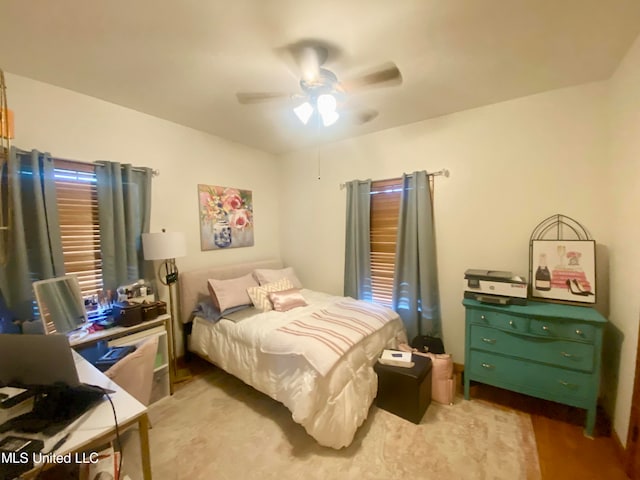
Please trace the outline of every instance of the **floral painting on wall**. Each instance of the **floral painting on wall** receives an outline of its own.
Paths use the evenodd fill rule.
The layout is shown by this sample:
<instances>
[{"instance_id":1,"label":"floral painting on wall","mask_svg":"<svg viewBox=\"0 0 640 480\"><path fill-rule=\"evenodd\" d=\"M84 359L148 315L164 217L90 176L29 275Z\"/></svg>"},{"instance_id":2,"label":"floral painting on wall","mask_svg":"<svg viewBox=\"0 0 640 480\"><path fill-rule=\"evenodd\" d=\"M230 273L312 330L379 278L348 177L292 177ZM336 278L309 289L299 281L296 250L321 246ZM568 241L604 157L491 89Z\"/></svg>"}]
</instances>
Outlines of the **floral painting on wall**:
<instances>
[{"instance_id":1,"label":"floral painting on wall","mask_svg":"<svg viewBox=\"0 0 640 480\"><path fill-rule=\"evenodd\" d=\"M254 246L253 218L252 191L218 186L198 185L198 190L200 221L201 251L239 247Z\"/></svg>"}]
</instances>

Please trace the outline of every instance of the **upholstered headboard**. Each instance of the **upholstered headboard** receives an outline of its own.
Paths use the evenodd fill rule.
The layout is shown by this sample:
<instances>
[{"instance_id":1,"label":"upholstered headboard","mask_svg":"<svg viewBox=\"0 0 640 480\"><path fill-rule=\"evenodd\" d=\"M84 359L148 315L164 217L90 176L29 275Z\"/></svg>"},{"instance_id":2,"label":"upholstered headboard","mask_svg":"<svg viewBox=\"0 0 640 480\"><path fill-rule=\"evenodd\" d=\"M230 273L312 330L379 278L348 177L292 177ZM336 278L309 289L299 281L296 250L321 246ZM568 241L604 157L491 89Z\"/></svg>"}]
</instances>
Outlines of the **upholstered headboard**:
<instances>
[{"instance_id":1,"label":"upholstered headboard","mask_svg":"<svg viewBox=\"0 0 640 480\"><path fill-rule=\"evenodd\" d=\"M180 273L179 281L180 295L180 313L182 321L186 323L190 320L193 309L199 302L209 297L207 282L208 279L227 279L239 277L247 274L258 268L282 268L283 265L280 259L269 259L254 262L204 268Z\"/></svg>"}]
</instances>

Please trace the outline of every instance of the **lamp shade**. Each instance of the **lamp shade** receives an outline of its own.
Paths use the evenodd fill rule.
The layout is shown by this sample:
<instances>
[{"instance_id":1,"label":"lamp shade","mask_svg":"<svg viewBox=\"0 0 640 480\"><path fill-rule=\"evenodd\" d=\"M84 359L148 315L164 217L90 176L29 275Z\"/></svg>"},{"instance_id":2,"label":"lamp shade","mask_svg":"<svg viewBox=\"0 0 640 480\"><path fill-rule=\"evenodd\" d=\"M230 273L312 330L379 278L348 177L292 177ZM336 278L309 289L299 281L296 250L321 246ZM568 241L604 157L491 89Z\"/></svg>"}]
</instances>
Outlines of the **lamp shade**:
<instances>
[{"instance_id":1,"label":"lamp shade","mask_svg":"<svg viewBox=\"0 0 640 480\"><path fill-rule=\"evenodd\" d=\"M163 260L186 256L186 237L184 233L178 232L161 232L159 233L143 233L142 236L143 251L145 260Z\"/></svg>"}]
</instances>

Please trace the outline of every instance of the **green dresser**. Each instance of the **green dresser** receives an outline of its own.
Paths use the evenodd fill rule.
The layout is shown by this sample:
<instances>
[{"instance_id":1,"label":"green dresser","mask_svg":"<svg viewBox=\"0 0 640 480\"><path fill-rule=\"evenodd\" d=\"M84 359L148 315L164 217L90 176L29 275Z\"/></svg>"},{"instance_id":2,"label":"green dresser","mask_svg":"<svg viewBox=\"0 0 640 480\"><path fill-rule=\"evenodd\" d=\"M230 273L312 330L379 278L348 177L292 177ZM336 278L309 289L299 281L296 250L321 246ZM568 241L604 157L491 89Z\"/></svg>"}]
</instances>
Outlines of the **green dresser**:
<instances>
[{"instance_id":1,"label":"green dresser","mask_svg":"<svg viewBox=\"0 0 640 480\"><path fill-rule=\"evenodd\" d=\"M485 304L465 298L462 302L466 309L466 333L464 387L465 399L469 400L469 387L472 380L587 410L585 433L592 436L595 423L597 402L600 380L600 370L603 329L607 320L593 308L530 301L526 306L500 306Z\"/></svg>"}]
</instances>

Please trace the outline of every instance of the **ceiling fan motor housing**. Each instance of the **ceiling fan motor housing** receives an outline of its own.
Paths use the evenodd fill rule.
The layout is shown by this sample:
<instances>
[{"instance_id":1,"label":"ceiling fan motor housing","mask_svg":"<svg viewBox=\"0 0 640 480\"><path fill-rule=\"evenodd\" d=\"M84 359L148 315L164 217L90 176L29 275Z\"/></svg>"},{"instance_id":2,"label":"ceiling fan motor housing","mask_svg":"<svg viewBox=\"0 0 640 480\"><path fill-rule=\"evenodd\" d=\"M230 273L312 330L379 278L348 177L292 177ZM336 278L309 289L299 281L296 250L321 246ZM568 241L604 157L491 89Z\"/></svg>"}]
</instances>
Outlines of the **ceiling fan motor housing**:
<instances>
[{"instance_id":1,"label":"ceiling fan motor housing","mask_svg":"<svg viewBox=\"0 0 640 480\"><path fill-rule=\"evenodd\" d=\"M326 69L320 68L317 78L310 80L300 79L300 88L311 98L314 99L323 94L339 94L343 93L339 85L337 77L334 73Z\"/></svg>"}]
</instances>

